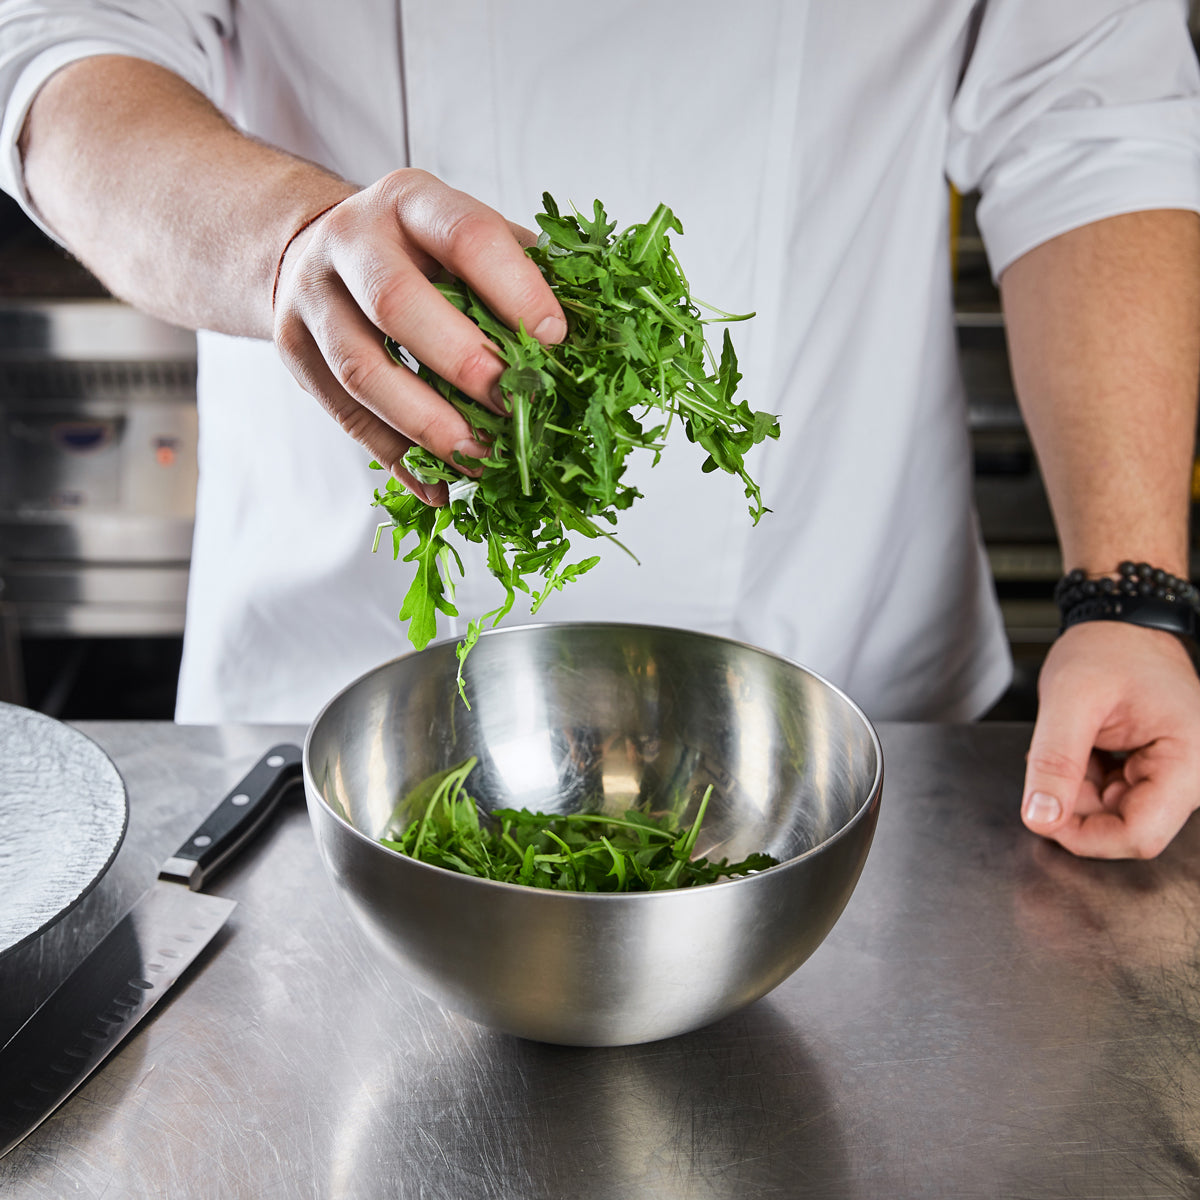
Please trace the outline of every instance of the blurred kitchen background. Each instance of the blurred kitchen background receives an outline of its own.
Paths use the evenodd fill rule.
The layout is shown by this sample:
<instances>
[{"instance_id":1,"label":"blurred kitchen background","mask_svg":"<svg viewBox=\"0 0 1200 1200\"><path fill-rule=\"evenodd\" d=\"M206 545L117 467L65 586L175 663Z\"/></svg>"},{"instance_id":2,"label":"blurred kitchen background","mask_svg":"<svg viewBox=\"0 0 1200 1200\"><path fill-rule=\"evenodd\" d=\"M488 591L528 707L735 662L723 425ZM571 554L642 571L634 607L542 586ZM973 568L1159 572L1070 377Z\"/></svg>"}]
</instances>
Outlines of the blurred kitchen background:
<instances>
[{"instance_id":1,"label":"blurred kitchen background","mask_svg":"<svg viewBox=\"0 0 1200 1200\"><path fill-rule=\"evenodd\" d=\"M0 696L63 718L170 718L178 674L196 480L195 336L144 316L113 300L95 279L39 231L9 198L0 194Z\"/></svg>"},{"instance_id":2,"label":"blurred kitchen background","mask_svg":"<svg viewBox=\"0 0 1200 1200\"><path fill-rule=\"evenodd\" d=\"M20 702L63 719L170 719L180 658L196 474L195 343L194 336L141 315L113 300L93 278L37 229L7 197L0 194L0 699ZM989 716L1002 719L1032 719L1037 671L1058 626L1051 588L1062 572L1049 507L1016 401L1007 364L1004 326L968 195L954 203L957 323L973 444L977 504L1016 665L1014 685ZM1192 579L1200 581L1200 556L1193 517ZM1193 509L1200 498L1200 465L1193 477ZM1193 37L1200 33L1199 0L1192 7Z\"/></svg>"}]
</instances>

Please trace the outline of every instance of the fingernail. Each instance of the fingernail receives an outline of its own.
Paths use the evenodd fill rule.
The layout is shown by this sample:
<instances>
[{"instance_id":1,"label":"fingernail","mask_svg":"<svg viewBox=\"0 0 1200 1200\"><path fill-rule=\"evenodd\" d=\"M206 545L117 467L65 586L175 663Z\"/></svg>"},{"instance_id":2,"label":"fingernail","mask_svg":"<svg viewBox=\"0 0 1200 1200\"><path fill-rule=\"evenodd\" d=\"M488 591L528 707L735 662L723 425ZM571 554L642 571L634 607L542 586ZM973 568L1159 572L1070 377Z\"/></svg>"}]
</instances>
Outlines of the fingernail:
<instances>
[{"instance_id":1,"label":"fingernail","mask_svg":"<svg viewBox=\"0 0 1200 1200\"><path fill-rule=\"evenodd\" d=\"M539 341L545 344L556 343L560 341L566 336L567 328L565 321L561 318L556 316L548 316L542 320L533 332L533 336Z\"/></svg>"},{"instance_id":2,"label":"fingernail","mask_svg":"<svg viewBox=\"0 0 1200 1200\"><path fill-rule=\"evenodd\" d=\"M408 490L424 503L428 505L433 503L432 489L414 481L403 481Z\"/></svg>"},{"instance_id":3,"label":"fingernail","mask_svg":"<svg viewBox=\"0 0 1200 1200\"><path fill-rule=\"evenodd\" d=\"M453 447L454 453L467 458L480 459L487 457L489 449L473 439L468 438L460 441ZM467 469L474 470L472 467Z\"/></svg>"},{"instance_id":4,"label":"fingernail","mask_svg":"<svg viewBox=\"0 0 1200 1200\"><path fill-rule=\"evenodd\" d=\"M436 485L426 485L409 474L398 465L392 467L389 473L411 494L426 504L432 504L435 493Z\"/></svg>"},{"instance_id":5,"label":"fingernail","mask_svg":"<svg viewBox=\"0 0 1200 1200\"><path fill-rule=\"evenodd\" d=\"M1062 816L1062 808L1060 802L1052 795L1042 792L1035 792L1028 797L1024 806L1024 815L1027 820L1035 824L1048 824L1056 821Z\"/></svg>"}]
</instances>

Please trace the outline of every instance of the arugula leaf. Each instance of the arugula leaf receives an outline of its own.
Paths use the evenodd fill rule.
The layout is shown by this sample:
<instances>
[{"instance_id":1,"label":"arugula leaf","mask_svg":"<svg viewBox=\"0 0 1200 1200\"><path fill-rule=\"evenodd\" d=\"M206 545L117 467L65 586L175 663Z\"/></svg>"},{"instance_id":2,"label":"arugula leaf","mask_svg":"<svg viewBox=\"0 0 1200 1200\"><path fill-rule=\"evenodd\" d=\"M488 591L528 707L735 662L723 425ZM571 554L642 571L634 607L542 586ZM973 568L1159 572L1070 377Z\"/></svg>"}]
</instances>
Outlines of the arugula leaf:
<instances>
[{"instance_id":1,"label":"arugula leaf","mask_svg":"<svg viewBox=\"0 0 1200 1200\"><path fill-rule=\"evenodd\" d=\"M651 891L693 886L741 876L779 864L766 853L756 853L739 862L691 857L713 790L709 785L689 826L681 825L687 797L678 795L664 810L632 809L621 818L597 813L548 814L501 807L483 816L464 784L478 761L474 756L419 783L395 808L388 828L379 840L387 847L432 865L478 877L562 891L607 892Z\"/></svg>"},{"instance_id":2,"label":"arugula leaf","mask_svg":"<svg viewBox=\"0 0 1200 1200\"><path fill-rule=\"evenodd\" d=\"M480 462L460 461L482 469L477 481L465 482L461 473L418 446L406 453L405 466L421 481L456 484L448 505L434 511L406 493L394 479L376 491L374 503L388 514L396 558L405 539L416 539L403 559L418 566L399 613L413 645L420 650L436 636L438 614L455 615L451 570L462 566L447 537L450 529L467 541L486 544L488 568L505 587L505 602L491 613L473 617L459 646L459 689L463 693L462 665L486 622L496 625L511 609L518 591L529 593L534 612L549 596L597 565L597 555L567 563L573 537L614 540L618 516L641 496L623 477L630 453L646 450L656 464L670 428L678 421L686 437L708 451L703 471L721 470L741 477L754 523L768 511L744 461L751 447L780 434L777 419L733 400L741 376L729 331L725 329L719 360L704 341L705 324L747 319L703 306L694 299L668 236L683 230L672 209L660 204L648 220L618 233L598 199L590 215L562 213L548 192L537 220L542 236L529 251L568 315L568 335L562 344L545 348L523 329L509 330L461 280L438 283L443 296L477 323L507 365L499 383L512 411L504 418L477 404L423 365L417 373L463 414L491 454ZM388 338L388 352L403 364L403 350Z\"/></svg>"}]
</instances>

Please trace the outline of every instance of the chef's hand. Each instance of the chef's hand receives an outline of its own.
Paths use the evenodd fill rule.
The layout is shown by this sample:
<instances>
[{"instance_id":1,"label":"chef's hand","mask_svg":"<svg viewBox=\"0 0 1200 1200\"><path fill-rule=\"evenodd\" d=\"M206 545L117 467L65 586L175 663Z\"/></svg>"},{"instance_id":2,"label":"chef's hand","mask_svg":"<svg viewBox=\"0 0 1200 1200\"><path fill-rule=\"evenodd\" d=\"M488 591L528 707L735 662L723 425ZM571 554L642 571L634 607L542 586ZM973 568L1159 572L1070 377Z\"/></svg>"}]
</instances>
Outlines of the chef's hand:
<instances>
[{"instance_id":1,"label":"chef's hand","mask_svg":"<svg viewBox=\"0 0 1200 1200\"><path fill-rule=\"evenodd\" d=\"M384 350L383 334L389 335L417 359L477 401L499 412L505 411L497 386L505 364L476 325L441 296L430 280L444 270L468 283L498 317L515 329L520 323L544 344L560 341L567 331L561 308L535 264L522 251L535 237L477 201L419 170L404 168L345 198L306 228L283 250L274 301L274 341L291 373L377 461L426 502L444 502L446 485L423 486L402 467L402 456L415 442L451 464L454 452L480 458L487 450L473 439L468 421L412 372L396 365Z\"/></svg>"},{"instance_id":2,"label":"chef's hand","mask_svg":"<svg viewBox=\"0 0 1200 1200\"><path fill-rule=\"evenodd\" d=\"M1160 854L1200 804L1200 680L1182 643L1170 634L1117 622L1093 621L1071 627L1052 645L1039 678L1039 710L1028 755L1022 815L1027 828L1055 841L1077 855L1098 858L1150 858Z\"/></svg>"}]
</instances>

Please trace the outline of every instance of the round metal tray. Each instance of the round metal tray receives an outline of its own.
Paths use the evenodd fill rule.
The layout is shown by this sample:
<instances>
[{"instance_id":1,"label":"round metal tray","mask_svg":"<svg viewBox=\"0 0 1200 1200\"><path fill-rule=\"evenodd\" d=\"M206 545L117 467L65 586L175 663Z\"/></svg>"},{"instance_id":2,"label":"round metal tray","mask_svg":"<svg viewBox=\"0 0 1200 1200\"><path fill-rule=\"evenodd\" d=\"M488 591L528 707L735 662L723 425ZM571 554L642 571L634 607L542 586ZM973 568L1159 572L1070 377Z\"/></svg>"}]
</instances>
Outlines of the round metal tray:
<instances>
[{"instance_id":1,"label":"round metal tray","mask_svg":"<svg viewBox=\"0 0 1200 1200\"><path fill-rule=\"evenodd\" d=\"M124 837L128 819L128 800L123 780L109 757L86 735L45 715L15 705L0 703L0 957L34 938L68 912L94 887L113 861Z\"/></svg>"}]
</instances>

